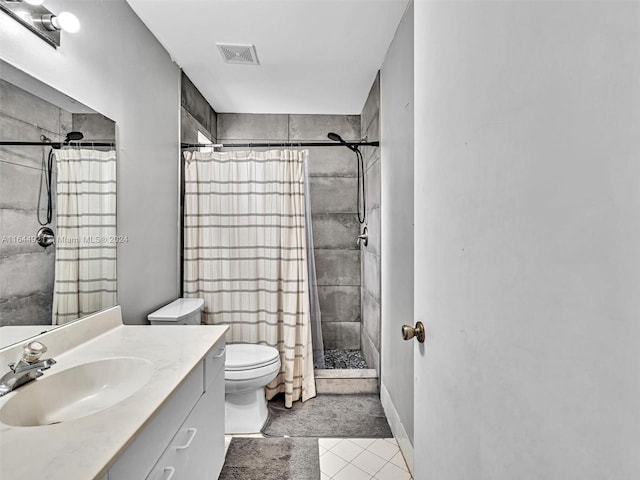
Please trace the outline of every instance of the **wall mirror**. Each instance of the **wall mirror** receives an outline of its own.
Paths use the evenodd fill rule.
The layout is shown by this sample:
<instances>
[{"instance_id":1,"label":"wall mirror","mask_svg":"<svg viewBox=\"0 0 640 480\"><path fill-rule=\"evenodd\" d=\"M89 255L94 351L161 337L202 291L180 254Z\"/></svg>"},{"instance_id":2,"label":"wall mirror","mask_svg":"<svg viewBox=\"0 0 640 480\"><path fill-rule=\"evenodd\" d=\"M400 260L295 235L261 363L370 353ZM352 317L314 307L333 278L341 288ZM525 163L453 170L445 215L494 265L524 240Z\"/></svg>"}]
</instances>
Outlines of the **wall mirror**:
<instances>
[{"instance_id":1,"label":"wall mirror","mask_svg":"<svg viewBox=\"0 0 640 480\"><path fill-rule=\"evenodd\" d=\"M117 304L116 252L119 241L116 232L116 169L115 122L96 111L5 62L0 61L0 349L7 346L113 305Z\"/></svg>"}]
</instances>

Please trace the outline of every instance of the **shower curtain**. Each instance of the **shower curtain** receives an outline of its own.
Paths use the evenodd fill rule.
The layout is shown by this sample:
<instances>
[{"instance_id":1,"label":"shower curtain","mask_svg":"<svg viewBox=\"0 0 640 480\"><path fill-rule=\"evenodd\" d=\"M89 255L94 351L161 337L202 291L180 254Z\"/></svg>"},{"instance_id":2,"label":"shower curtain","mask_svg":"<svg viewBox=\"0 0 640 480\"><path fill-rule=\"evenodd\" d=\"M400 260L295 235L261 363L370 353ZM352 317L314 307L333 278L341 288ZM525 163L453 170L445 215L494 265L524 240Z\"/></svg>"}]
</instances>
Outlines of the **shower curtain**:
<instances>
[{"instance_id":1,"label":"shower curtain","mask_svg":"<svg viewBox=\"0 0 640 480\"><path fill-rule=\"evenodd\" d=\"M116 290L116 152L69 148L56 151L57 175L56 187L57 209L56 215L57 223L55 273L52 318L53 324L61 324L117 303Z\"/></svg>"},{"instance_id":2,"label":"shower curtain","mask_svg":"<svg viewBox=\"0 0 640 480\"><path fill-rule=\"evenodd\" d=\"M226 338L229 343L249 343L269 345L279 349L282 366L277 378L266 387L267 400L281 392L285 393L285 406L291 407L293 401L315 397L315 389L306 240L305 185L304 167L307 151L272 150L265 152L185 152L184 233L184 296L204 298L203 322L209 324L223 324L231 326Z\"/></svg>"}]
</instances>

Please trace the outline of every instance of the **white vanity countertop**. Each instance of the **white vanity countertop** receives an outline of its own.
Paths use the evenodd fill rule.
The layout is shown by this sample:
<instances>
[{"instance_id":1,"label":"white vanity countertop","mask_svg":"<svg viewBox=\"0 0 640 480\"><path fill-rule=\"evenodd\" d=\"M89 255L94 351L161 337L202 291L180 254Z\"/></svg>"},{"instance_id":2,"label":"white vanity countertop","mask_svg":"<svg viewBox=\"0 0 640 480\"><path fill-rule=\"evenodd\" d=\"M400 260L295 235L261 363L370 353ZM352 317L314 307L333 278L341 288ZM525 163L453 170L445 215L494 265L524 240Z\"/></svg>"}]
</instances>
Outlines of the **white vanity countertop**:
<instances>
[{"instance_id":1,"label":"white vanity countertop","mask_svg":"<svg viewBox=\"0 0 640 480\"><path fill-rule=\"evenodd\" d=\"M112 464L187 376L224 334L227 328L223 326L129 326L119 325L60 354L51 354L58 363L44 373L42 378L76 365L110 357L129 356L152 361L155 369L147 383L133 395L112 407L86 417L53 425L30 427L14 427L0 423L0 478L10 480L37 478L68 480L101 479ZM0 407L20 390L0 398ZM38 339L47 345L48 332Z\"/></svg>"}]
</instances>

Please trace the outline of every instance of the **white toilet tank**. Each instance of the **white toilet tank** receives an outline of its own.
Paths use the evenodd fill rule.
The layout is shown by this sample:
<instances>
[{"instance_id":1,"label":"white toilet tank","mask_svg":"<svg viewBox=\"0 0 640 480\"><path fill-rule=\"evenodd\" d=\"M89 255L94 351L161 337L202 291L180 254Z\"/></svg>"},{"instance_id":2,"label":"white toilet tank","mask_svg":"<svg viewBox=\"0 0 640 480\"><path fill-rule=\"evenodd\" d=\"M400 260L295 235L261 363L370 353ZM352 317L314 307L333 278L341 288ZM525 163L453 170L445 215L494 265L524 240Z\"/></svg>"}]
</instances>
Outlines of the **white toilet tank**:
<instances>
[{"instance_id":1,"label":"white toilet tank","mask_svg":"<svg viewBox=\"0 0 640 480\"><path fill-rule=\"evenodd\" d=\"M204 300L200 298L180 298L148 315L148 319L152 325L200 325L201 321L201 311L203 308Z\"/></svg>"}]
</instances>

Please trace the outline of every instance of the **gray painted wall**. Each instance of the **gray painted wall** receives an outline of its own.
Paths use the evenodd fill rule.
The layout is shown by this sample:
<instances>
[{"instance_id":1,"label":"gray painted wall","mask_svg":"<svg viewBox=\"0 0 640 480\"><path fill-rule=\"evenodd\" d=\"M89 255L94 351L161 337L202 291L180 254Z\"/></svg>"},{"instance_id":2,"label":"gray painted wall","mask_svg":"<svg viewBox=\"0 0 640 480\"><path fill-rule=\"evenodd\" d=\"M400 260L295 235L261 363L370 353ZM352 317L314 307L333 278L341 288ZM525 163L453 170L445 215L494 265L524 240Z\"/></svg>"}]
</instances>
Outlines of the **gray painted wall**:
<instances>
[{"instance_id":1,"label":"gray painted wall","mask_svg":"<svg viewBox=\"0 0 640 480\"><path fill-rule=\"evenodd\" d=\"M314 230L315 255L325 349L360 349L360 254L356 245L358 226L356 214L356 183L357 168L354 154L346 148L311 147L309 158L313 230ZM259 115L226 113L218 115L218 142L225 143L255 141L325 141L327 133L331 131L338 132L344 139L356 139L360 137L360 117L348 115Z\"/></svg>"},{"instance_id":2,"label":"gray painted wall","mask_svg":"<svg viewBox=\"0 0 640 480\"><path fill-rule=\"evenodd\" d=\"M128 237L128 242L120 244L118 251L118 296L126 323L145 323L148 312L178 297L178 201L180 81L180 71L160 44L124 1L88 2L81 0L67 0L64 6L82 19L82 29L75 35L63 35L61 48L54 49L25 29L3 28L10 18L0 18L0 55L4 60L114 120L117 124L118 174L118 233Z\"/></svg>"},{"instance_id":3,"label":"gray painted wall","mask_svg":"<svg viewBox=\"0 0 640 480\"><path fill-rule=\"evenodd\" d=\"M403 17L383 64L381 74L382 188L382 370L381 381L393 404L409 442L413 442L414 413L413 396L413 354L414 342L403 341L400 334L402 324L414 324L414 232L413 223L414 201L413 179L414 173L414 143L413 22L413 8L411 4ZM393 432L400 437L402 432Z\"/></svg>"},{"instance_id":4,"label":"gray painted wall","mask_svg":"<svg viewBox=\"0 0 640 480\"><path fill-rule=\"evenodd\" d=\"M381 147L364 147L362 151L365 163L366 209L366 221L369 237L367 246L362 245L361 250L362 285L361 290L362 318L361 348L368 366L376 370L380 380L381 316L381 178ZM380 76L378 72L365 103L361 116L361 127L362 137L370 141L380 140L379 129L380 95Z\"/></svg>"},{"instance_id":5,"label":"gray painted wall","mask_svg":"<svg viewBox=\"0 0 640 480\"><path fill-rule=\"evenodd\" d=\"M22 325L51 324L51 315L54 279L55 247L43 248L32 240L40 226L37 217L38 191L40 187L43 156L47 156L49 149L41 147L14 147L6 146L0 148L0 325ZM43 134L54 141L60 141L72 125L72 114L4 80L0 80L0 140L39 141ZM43 182L40 215L40 219L46 222L46 208L47 202L46 189ZM53 217L50 226L55 232L55 190L53 194ZM55 172L51 185L55 189Z\"/></svg>"}]
</instances>

